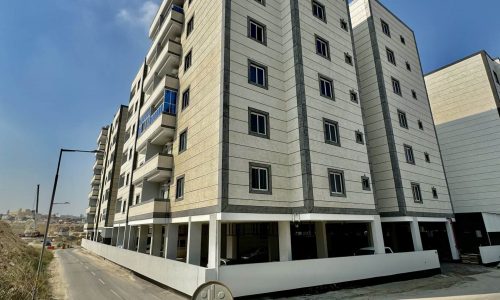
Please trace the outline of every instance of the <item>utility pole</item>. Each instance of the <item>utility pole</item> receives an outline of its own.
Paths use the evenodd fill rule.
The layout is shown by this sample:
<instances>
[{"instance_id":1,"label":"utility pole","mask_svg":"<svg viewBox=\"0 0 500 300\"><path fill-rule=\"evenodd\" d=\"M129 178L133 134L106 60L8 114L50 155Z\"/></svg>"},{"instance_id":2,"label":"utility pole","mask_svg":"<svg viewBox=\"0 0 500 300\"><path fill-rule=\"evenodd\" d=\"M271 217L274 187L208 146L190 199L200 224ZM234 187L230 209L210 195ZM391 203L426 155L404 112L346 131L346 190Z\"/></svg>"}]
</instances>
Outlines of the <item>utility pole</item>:
<instances>
[{"instance_id":1,"label":"utility pole","mask_svg":"<svg viewBox=\"0 0 500 300\"><path fill-rule=\"evenodd\" d=\"M40 184L37 184L36 201L35 209L34 222L34 232L38 231L37 230L37 219L39 204L39 194Z\"/></svg>"}]
</instances>

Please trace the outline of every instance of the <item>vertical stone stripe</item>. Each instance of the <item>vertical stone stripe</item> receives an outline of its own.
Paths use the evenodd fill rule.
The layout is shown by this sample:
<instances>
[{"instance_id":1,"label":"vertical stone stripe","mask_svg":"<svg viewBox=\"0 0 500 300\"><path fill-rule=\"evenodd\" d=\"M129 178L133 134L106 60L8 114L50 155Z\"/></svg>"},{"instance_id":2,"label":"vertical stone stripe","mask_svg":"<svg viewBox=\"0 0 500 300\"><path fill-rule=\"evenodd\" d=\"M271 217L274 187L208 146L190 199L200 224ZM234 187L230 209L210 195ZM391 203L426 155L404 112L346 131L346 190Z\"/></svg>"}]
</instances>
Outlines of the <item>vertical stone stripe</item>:
<instances>
[{"instance_id":1,"label":"vertical stone stripe","mask_svg":"<svg viewBox=\"0 0 500 300\"><path fill-rule=\"evenodd\" d=\"M223 85L222 106L223 104L222 113L222 153L221 157L222 161L221 172L221 191L220 204L221 212L224 211L228 204L229 171L229 119L230 83L230 42L231 34L230 36L231 26L231 0L225 0L224 14L223 19L224 19L223 30L223 63Z\"/></svg>"}]
</instances>

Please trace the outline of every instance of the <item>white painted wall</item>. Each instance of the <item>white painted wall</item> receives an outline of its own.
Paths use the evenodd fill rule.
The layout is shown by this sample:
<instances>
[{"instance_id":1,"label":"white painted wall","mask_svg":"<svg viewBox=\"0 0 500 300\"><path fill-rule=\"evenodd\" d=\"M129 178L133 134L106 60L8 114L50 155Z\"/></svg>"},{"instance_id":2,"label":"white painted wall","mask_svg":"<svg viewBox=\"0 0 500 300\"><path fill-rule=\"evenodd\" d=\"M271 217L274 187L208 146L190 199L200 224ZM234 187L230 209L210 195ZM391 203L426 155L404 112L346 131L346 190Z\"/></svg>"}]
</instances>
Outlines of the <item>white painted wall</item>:
<instances>
[{"instance_id":1,"label":"white painted wall","mask_svg":"<svg viewBox=\"0 0 500 300\"><path fill-rule=\"evenodd\" d=\"M481 258L482 263L485 264L493 263L498 262L500 261L500 245L496 245L498 246L489 246L479 247Z\"/></svg>"}]
</instances>

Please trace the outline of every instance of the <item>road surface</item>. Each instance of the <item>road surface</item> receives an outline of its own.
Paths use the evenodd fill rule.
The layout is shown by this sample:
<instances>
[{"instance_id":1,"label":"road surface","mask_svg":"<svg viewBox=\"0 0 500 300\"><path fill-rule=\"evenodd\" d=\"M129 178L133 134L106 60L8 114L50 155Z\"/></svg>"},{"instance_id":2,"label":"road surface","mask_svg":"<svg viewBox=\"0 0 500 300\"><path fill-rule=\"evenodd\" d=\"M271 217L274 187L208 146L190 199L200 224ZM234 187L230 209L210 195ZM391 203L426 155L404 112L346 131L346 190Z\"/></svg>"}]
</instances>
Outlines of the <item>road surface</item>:
<instances>
[{"instance_id":1,"label":"road surface","mask_svg":"<svg viewBox=\"0 0 500 300\"><path fill-rule=\"evenodd\" d=\"M160 287L142 279L134 275L122 268L109 262L92 255L80 248L72 249L58 250L55 255L59 268L60 276L57 276L58 281L62 281L60 288L66 299L75 300L116 300L141 299L164 300L186 300L186 297Z\"/></svg>"}]
</instances>

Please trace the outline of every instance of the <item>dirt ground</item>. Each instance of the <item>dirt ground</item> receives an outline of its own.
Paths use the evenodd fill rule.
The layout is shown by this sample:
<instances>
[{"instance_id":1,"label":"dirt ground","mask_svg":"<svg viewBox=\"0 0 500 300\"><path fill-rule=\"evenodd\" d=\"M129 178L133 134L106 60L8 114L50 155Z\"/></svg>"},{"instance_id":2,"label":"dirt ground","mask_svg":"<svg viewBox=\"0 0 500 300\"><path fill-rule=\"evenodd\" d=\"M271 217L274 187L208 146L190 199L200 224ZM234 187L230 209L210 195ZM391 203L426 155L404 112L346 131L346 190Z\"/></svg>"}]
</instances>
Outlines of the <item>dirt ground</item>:
<instances>
[{"instance_id":1,"label":"dirt ground","mask_svg":"<svg viewBox=\"0 0 500 300\"><path fill-rule=\"evenodd\" d=\"M314 295L304 295L286 298L294 300L318 300L343 299L360 300L364 299L377 300L406 299L430 299L449 300L477 299L500 300L500 269L475 265L453 264L442 264L442 274L436 275L431 277L364 287L358 288L346 289Z\"/></svg>"}]
</instances>

